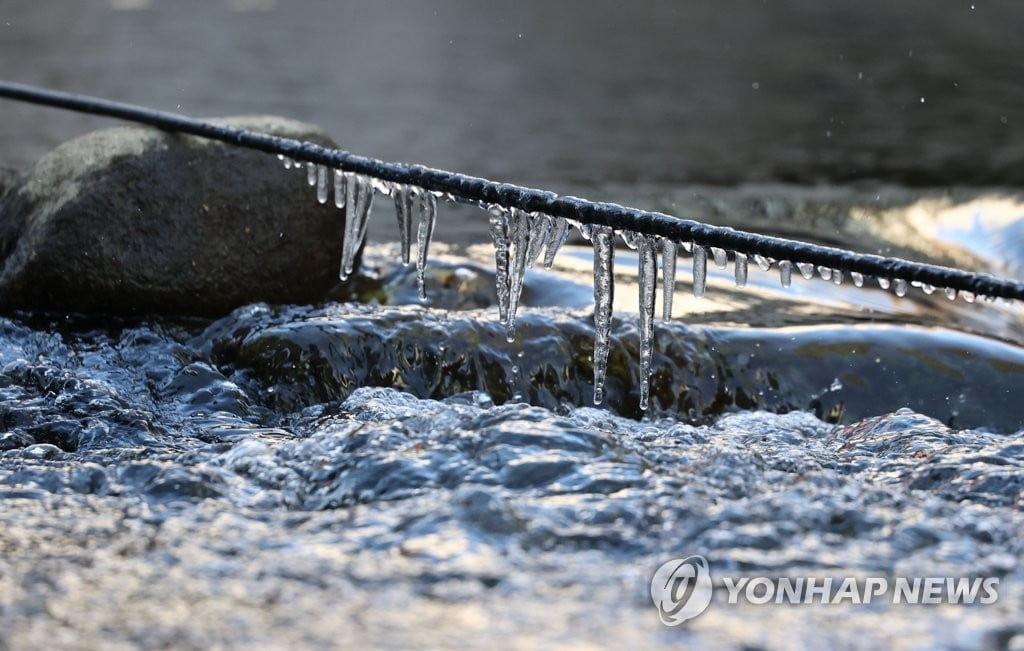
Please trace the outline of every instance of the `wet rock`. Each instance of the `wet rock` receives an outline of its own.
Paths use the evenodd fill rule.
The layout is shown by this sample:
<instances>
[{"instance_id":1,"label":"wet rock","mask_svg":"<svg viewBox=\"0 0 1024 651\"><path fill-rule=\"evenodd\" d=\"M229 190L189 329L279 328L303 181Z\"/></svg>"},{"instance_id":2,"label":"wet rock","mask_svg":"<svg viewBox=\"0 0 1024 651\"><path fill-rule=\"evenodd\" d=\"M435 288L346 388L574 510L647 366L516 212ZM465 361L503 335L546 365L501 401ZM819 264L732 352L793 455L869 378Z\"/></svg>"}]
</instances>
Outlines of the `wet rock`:
<instances>
[{"instance_id":1,"label":"wet rock","mask_svg":"<svg viewBox=\"0 0 1024 651\"><path fill-rule=\"evenodd\" d=\"M465 391L483 390L498 402L518 400L553 409L592 404L592 316L534 309L522 315L517 328L520 339L509 345L494 312L462 312L455 314L418 308L330 305L325 308L245 309L211 326L208 334L214 361L252 396L259 395L273 408L294 409L345 398L362 386L391 386L421 397L439 398ZM877 326L770 329L687 326L676 322L657 326L650 412L703 421L734 410L810 411L828 422L846 423L908 407L956 427L988 426L998 431L1016 432L1024 426L1024 415L1010 388L1024 380L1024 355L1019 348L986 339L939 330ZM624 415L638 417L638 339L635 319L615 320L609 362L606 405Z\"/></svg>"},{"instance_id":2,"label":"wet rock","mask_svg":"<svg viewBox=\"0 0 1024 651\"><path fill-rule=\"evenodd\" d=\"M138 127L121 127L91 133L66 143L45 156L0 197L0 305L4 308L38 308L64 312L142 313L220 315L249 301L309 303L322 297L337 281L337 268L343 230L343 213L332 205L319 206L301 171L285 171L275 156L213 141ZM224 119L218 123L329 145L331 140L313 126L275 117L255 116Z\"/></svg>"}]
</instances>

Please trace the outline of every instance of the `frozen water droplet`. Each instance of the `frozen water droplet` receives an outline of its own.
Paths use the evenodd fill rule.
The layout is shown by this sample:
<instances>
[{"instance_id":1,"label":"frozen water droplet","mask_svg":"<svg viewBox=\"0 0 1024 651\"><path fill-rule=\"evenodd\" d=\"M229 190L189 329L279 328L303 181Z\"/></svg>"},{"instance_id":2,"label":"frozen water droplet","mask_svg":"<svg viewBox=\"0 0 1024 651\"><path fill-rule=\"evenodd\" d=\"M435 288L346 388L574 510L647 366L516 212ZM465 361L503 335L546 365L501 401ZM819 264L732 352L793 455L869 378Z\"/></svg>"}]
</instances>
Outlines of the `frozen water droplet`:
<instances>
[{"instance_id":1,"label":"frozen water droplet","mask_svg":"<svg viewBox=\"0 0 1024 651\"><path fill-rule=\"evenodd\" d=\"M639 244L640 235L632 231L620 231L620 236L625 244L631 249L636 250Z\"/></svg>"},{"instance_id":2,"label":"frozen water droplet","mask_svg":"<svg viewBox=\"0 0 1024 651\"><path fill-rule=\"evenodd\" d=\"M783 287L791 287L792 265L791 261L784 260L779 262L780 282Z\"/></svg>"},{"instance_id":3,"label":"frozen water droplet","mask_svg":"<svg viewBox=\"0 0 1024 651\"><path fill-rule=\"evenodd\" d=\"M966 291L962 291L961 296L965 302L970 303L974 303L976 299L976 296L974 292Z\"/></svg>"},{"instance_id":4,"label":"frozen water droplet","mask_svg":"<svg viewBox=\"0 0 1024 651\"><path fill-rule=\"evenodd\" d=\"M922 283L921 289L926 295L930 295L934 293L936 288L932 285L926 283Z\"/></svg>"},{"instance_id":5,"label":"frozen water droplet","mask_svg":"<svg viewBox=\"0 0 1024 651\"><path fill-rule=\"evenodd\" d=\"M420 301L426 300L425 277L425 271L428 259L428 251L434 229L436 217L436 198L433 193L419 191L420 204L419 209L419 222L417 236L417 281Z\"/></svg>"},{"instance_id":6,"label":"frozen water droplet","mask_svg":"<svg viewBox=\"0 0 1024 651\"><path fill-rule=\"evenodd\" d=\"M734 273L736 287L743 287L746 285L748 276L748 259L746 254L738 251L734 252Z\"/></svg>"},{"instance_id":7,"label":"frozen water droplet","mask_svg":"<svg viewBox=\"0 0 1024 651\"><path fill-rule=\"evenodd\" d=\"M864 277L861 273L857 272L851 272L851 278L854 286L859 288L863 286L864 282Z\"/></svg>"},{"instance_id":8,"label":"frozen water droplet","mask_svg":"<svg viewBox=\"0 0 1024 651\"><path fill-rule=\"evenodd\" d=\"M317 181L317 165L308 161L306 164L307 182L309 186L315 186Z\"/></svg>"},{"instance_id":9,"label":"frozen water droplet","mask_svg":"<svg viewBox=\"0 0 1024 651\"><path fill-rule=\"evenodd\" d=\"M692 289L694 297L699 299L705 296L707 268L707 249L699 245L693 245L693 260Z\"/></svg>"},{"instance_id":10,"label":"frozen water droplet","mask_svg":"<svg viewBox=\"0 0 1024 651\"><path fill-rule=\"evenodd\" d=\"M769 258L758 254L754 254L753 258L758 267L763 271L767 271L771 268L772 262Z\"/></svg>"},{"instance_id":11,"label":"frozen water droplet","mask_svg":"<svg viewBox=\"0 0 1024 651\"><path fill-rule=\"evenodd\" d=\"M885 290L889 289L891 285L891 279L883 277L878 277L877 280L880 287Z\"/></svg>"},{"instance_id":12,"label":"frozen water droplet","mask_svg":"<svg viewBox=\"0 0 1024 651\"><path fill-rule=\"evenodd\" d=\"M343 172L340 170L334 170L333 174L334 176L334 200L336 208L345 208L345 203L346 190L345 185L345 178Z\"/></svg>"},{"instance_id":13,"label":"frozen water droplet","mask_svg":"<svg viewBox=\"0 0 1024 651\"><path fill-rule=\"evenodd\" d=\"M410 264L411 257L412 230L415 194L410 186L403 185L396 188L393 193L393 198L395 206L399 233L401 261L405 264Z\"/></svg>"},{"instance_id":14,"label":"frozen water droplet","mask_svg":"<svg viewBox=\"0 0 1024 651\"><path fill-rule=\"evenodd\" d=\"M832 276L832 269L824 266L818 266L817 269L820 277L824 280L831 280Z\"/></svg>"},{"instance_id":15,"label":"frozen water droplet","mask_svg":"<svg viewBox=\"0 0 1024 651\"><path fill-rule=\"evenodd\" d=\"M556 254L566 241L569 233L569 223L563 218L555 218L552 227L546 246L544 260L544 267L550 269L553 265Z\"/></svg>"},{"instance_id":16,"label":"frozen water droplet","mask_svg":"<svg viewBox=\"0 0 1024 651\"><path fill-rule=\"evenodd\" d=\"M290 158L279 154L278 157L283 163L284 169L288 170L292 168L295 162Z\"/></svg>"},{"instance_id":17,"label":"frozen water droplet","mask_svg":"<svg viewBox=\"0 0 1024 651\"><path fill-rule=\"evenodd\" d=\"M508 210L501 206L496 205L490 208L490 232L495 250L496 290L499 309L499 317L502 323L506 323L508 317L509 295L508 277L509 263L509 217Z\"/></svg>"},{"instance_id":18,"label":"frozen water droplet","mask_svg":"<svg viewBox=\"0 0 1024 651\"><path fill-rule=\"evenodd\" d=\"M677 247L674 241L667 239L662 239L662 265L663 287L663 319L667 321L672 318L672 311L675 288L675 279L677 259Z\"/></svg>"},{"instance_id":19,"label":"frozen water droplet","mask_svg":"<svg viewBox=\"0 0 1024 651\"><path fill-rule=\"evenodd\" d=\"M844 277L843 271L839 269L832 269L832 280L833 284L837 285L841 285Z\"/></svg>"},{"instance_id":20,"label":"frozen water droplet","mask_svg":"<svg viewBox=\"0 0 1024 651\"><path fill-rule=\"evenodd\" d=\"M316 165L316 194L318 203L322 204L326 204L328 197L328 171L326 167L322 165Z\"/></svg>"},{"instance_id":21,"label":"frozen water droplet","mask_svg":"<svg viewBox=\"0 0 1024 651\"><path fill-rule=\"evenodd\" d=\"M640 410L647 410L649 400L651 365L653 354L655 299L657 269L655 253L655 242L652 237L640 236L636 239L638 254L638 273L640 320Z\"/></svg>"},{"instance_id":22,"label":"frozen water droplet","mask_svg":"<svg viewBox=\"0 0 1024 651\"><path fill-rule=\"evenodd\" d=\"M509 297L508 310L505 321L507 341L512 342L515 338L515 321L524 277L528 262L529 247L531 232L531 215L513 207L509 212L509 258L508 277Z\"/></svg>"},{"instance_id":23,"label":"frozen water droplet","mask_svg":"<svg viewBox=\"0 0 1024 651\"><path fill-rule=\"evenodd\" d=\"M801 263L797 263L797 267L800 273L804 279L810 279L814 277L815 268L813 264L804 262L799 262Z\"/></svg>"},{"instance_id":24,"label":"frozen water droplet","mask_svg":"<svg viewBox=\"0 0 1024 651\"><path fill-rule=\"evenodd\" d=\"M684 251L688 253L692 253L693 247L694 246L692 242L688 241L683 241L681 245Z\"/></svg>"},{"instance_id":25,"label":"frozen water droplet","mask_svg":"<svg viewBox=\"0 0 1024 651\"><path fill-rule=\"evenodd\" d=\"M893 281L893 287L894 291L897 296L901 297L905 296L908 290L908 284L906 280L902 279L897 279Z\"/></svg>"},{"instance_id":26,"label":"frozen water droplet","mask_svg":"<svg viewBox=\"0 0 1024 651\"><path fill-rule=\"evenodd\" d=\"M584 239L588 241L592 241L592 238L595 227L593 224L580 223L576 224L577 228Z\"/></svg>"},{"instance_id":27,"label":"frozen water droplet","mask_svg":"<svg viewBox=\"0 0 1024 651\"><path fill-rule=\"evenodd\" d=\"M599 227L594 230L594 258L595 336L593 357L594 369L594 404L600 404L604 397L604 387L607 371L607 362L610 346L610 335L614 289L614 233L610 227Z\"/></svg>"},{"instance_id":28,"label":"frozen water droplet","mask_svg":"<svg viewBox=\"0 0 1024 651\"><path fill-rule=\"evenodd\" d=\"M947 286L944 290L945 295L950 301L955 301L957 297L957 290Z\"/></svg>"},{"instance_id":29,"label":"frozen water droplet","mask_svg":"<svg viewBox=\"0 0 1024 651\"><path fill-rule=\"evenodd\" d=\"M727 252L723 249L716 247L712 247L710 249L715 265L720 269L725 269L728 264Z\"/></svg>"}]
</instances>

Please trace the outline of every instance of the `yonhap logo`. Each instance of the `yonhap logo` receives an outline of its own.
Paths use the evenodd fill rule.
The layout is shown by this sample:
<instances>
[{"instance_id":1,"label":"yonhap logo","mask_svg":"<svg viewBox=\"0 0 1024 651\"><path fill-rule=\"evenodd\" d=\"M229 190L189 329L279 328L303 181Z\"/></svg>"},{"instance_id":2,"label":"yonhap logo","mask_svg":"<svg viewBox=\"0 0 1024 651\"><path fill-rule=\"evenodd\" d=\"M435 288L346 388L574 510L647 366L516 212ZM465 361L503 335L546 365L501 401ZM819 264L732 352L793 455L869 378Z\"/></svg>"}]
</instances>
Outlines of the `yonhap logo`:
<instances>
[{"instance_id":1,"label":"yonhap logo","mask_svg":"<svg viewBox=\"0 0 1024 651\"><path fill-rule=\"evenodd\" d=\"M710 605L713 589L708 562L703 556L696 555L681 559L674 559L665 563L656 571L651 583L651 596L663 625L676 626L701 614Z\"/></svg>"}]
</instances>

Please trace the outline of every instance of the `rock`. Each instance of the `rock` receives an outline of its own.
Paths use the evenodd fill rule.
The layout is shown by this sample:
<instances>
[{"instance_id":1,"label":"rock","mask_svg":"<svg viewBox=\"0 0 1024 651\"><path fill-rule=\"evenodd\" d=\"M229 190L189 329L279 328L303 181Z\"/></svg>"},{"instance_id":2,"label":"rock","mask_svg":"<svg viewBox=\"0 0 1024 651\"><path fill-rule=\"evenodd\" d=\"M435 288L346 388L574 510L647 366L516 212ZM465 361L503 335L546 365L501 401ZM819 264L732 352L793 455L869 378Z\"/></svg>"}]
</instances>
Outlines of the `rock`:
<instances>
[{"instance_id":1,"label":"rock","mask_svg":"<svg viewBox=\"0 0 1024 651\"><path fill-rule=\"evenodd\" d=\"M345 214L332 205L320 206L302 171L285 171L275 156L210 140L139 127L120 127L91 133L66 143L46 155L16 183L0 191L0 307L45 309L63 312L148 313L202 315L221 315L240 305L256 301L302 303L320 300L336 283ZM213 122L333 146L317 127L276 117L247 115Z\"/></svg>"}]
</instances>

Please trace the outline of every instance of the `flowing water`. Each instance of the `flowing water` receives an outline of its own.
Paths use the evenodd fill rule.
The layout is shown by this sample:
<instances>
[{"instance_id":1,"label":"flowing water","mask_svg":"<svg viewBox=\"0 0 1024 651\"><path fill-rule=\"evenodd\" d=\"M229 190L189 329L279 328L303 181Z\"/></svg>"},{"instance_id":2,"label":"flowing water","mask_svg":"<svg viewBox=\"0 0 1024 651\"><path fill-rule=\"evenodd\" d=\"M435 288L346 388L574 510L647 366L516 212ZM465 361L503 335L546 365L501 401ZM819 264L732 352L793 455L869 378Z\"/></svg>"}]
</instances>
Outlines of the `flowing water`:
<instances>
[{"instance_id":1,"label":"flowing water","mask_svg":"<svg viewBox=\"0 0 1024 651\"><path fill-rule=\"evenodd\" d=\"M281 171L310 186L310 200L347 207L348 245L338 258L350 289L319 305L248 305L218 320L92 318L59 314L7 314L0 324L0 649L127 647L595 646L879 647L1021 648L1024 604L1024 314L1020 306L796 265L574 225L537 215L449 204L444 197L314 167ZM601 4L608 24L579 8L554 21L546 2L483 18L476 3L407 4L401 22L377 3L314 5L242 0L181 5L123 0L67 4L80 29L56 31L57 3L11 2L0 10L2 74L196 114L272 111L319 122L357 153L417 161L759 231L1021 278L1023 201L1016 189L952 187L973 180L1018 184L1015 66L1012 4L963 5L957 20L925 3L879 3L859 14L800 9L783 18ZM650 578L661 563L693 554L707 556L714 576L999 577L999 600L993 605L728 605L720 589L707 612L679 628L663 627L649 595ZM19 165L93 121L4 106L0 132L8 163ZM865 177L940 186L777 184ZM613 24L649 45L617 48ZM949 56L961 43L976 43L972 58ZM361 271L353 265L362 240L368 240ZM565 100L564 79L579 81Z\"/></svg>"}]
</instances>

